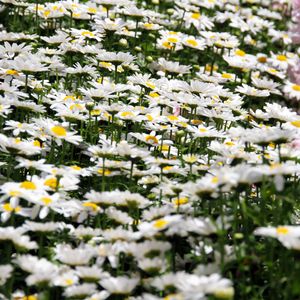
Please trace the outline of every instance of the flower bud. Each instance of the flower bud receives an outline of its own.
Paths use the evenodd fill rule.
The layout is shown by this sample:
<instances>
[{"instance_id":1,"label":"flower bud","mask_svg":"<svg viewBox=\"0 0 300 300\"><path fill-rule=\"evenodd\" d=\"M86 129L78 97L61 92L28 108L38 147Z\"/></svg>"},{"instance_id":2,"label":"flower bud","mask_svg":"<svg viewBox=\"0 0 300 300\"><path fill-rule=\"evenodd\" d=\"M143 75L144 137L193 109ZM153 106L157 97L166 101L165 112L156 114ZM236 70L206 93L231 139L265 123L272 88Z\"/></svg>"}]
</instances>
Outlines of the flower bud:
<instances>
[{"instance_id":1,"label":"flower bud","mask_svg":"<svg viewBox=\"0 0 300 300\"><path fill-rule=\"evenodd\" d=\"M126 47L128 46L128 43L126 39L120 39L119 42L120 45Z\"/></svg>"},{"instance_id":2,"label":"flower bud","mask_svg":"<svg viewBox=\"0 0 300 300\"><path fill-rule=\"evenodd\" d=\"M146 59L147 62L153 62L153 60L152 56L147 56Z\"/></svg>"},{"instance_id":3,"label":"flower bud","mask_svg":"<svg viewBox=\"0 0 300 300\"><path fill-rule=\"evenodd\" d=\"M224 288L219 290L214 293L214 296L219 299L233 299L234 295L234 288L232 287L226 287L228 288Z\"/></svg>"},{"instance_id":4,"label":"flower bud","mask_svg":"<svg viewBox=\"0 0 300 300\"><path fill-rule=\"evenodd\" d=\"M93 103L95 102L87 102L85 106L86 106L86 109L90 111L93 110L95 104Z\"/></svg>"}]
</instances>

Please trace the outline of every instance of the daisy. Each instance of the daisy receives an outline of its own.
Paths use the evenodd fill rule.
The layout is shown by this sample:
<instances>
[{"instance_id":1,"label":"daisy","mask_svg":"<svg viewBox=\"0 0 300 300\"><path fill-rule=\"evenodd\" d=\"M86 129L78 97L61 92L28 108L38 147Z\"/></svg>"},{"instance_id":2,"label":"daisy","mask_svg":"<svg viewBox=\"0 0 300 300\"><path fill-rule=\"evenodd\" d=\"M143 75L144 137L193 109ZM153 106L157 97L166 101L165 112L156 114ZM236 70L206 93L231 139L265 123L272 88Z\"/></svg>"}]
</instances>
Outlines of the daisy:
<instances>
[{"instance_id":1,"label":"daisy","mask_svg":"<svg viewBox=\"0 0 300 300\"><path fill-rule=\"evenodd\" d=\"M3 285L4 285L11 276L13 271L13 269L12 265L8 264L4 265L1 265L0 268L0 284Z\"/></svg>"},{"instance_id":2,"label":"daisy","mask_svg":"<svg viewBox=\"0 0 300 300\"><path fill-rule=\"evenodd\" d=\"M138 227L140 232L145 236L149 237L153 236L157 234L161 231L166 230L169 226L173 226L177 223L181 222L182 218L182 216L178 215L169 215L171 216L166 216L162 218L155 220L151 222L145 222L141 223Z\"/></svg>"},{"instance_id":3,"label":"daisy","mask_svg":"<svg viewBox=\"0 0 300 300\"><path fill-rule=\"evenodd\" d=\"M190 88L189 90L194 93L198 93L203 94L206 96L212 96L216 95L221 92L222 88L220 85L216 85L211 83L207 83L197 80L192 80L190 84Z\"/></svg>"},{"instance_id":4,"label":"daisy","mask_svg":"<svg viewBox=\"0 0 300 300\"><path fill-rule=\"evenodd\" d=\"M75 271L76 270L64 270L63 273L58 275L53 281L53 283L55 286L68 287L76 285L78 283L79 279Z\"/></svg>"},{"instance_id":5,"label":"daisy","mask_svg":"<svg viewBox=\"0 0 300 300\"><path fill-rule=\"evenodd\" d=\"M166 72L181 74L186 74L190 72L191 66L183 65L181 65L177 62L168 61L163 58L159 58L157 63L156 68L161 71Z\"/></svg>"},{"instance_id":6,"label":"daisy","mask_svg":"<svg viewBox=\"0 0 300 300\"><path fill-rule=\"evenodd\" d=\"M90 246L85 245L81 248L71 248L71 246L67 244L60 244L56 246L55 250L56 256L54 257L60 261L66 264L74 266L83 265L87 265L92 257L94 257L96 254L95 250Z\"/></svg>"},{"instance_id":7,"label":"daisy","mask_svg":"<svg viewBox=\"0 0 300 300\"><path fill-rule=\"evenodd\" d=\"M56 141L58 145L61 145L63 140L64 140L70 143L77 145L82 141L82 137L78 135L76 135L76 132L73 132L67 131L66 126L69 124L61 124L50 119L35 119L36 123L39 127L45 131L45 133L52 137Z\"/></svg>"},{"instance_id":8,"label":"daisy","mask_svg":"<svg viewBox=\"0 0 300 300\"><path fill-rule=\"evenodd\" d=\"M30 134L34 133L36 129L36 126L33 124L23 123L17 122L13 120L9 120L5 122L5 125L4 130L13 130L13 135L16 136L20 135L21 132L27 132Z\"/></svg>"},{"instance_id":9,"label":"daisy","mask_svg":"<svg viewBox=\"0 0 300 300\"><path fill-rule=\"evenodd\" d=\"M12 215L21 215L25 217L27 216L28 217L29 215L27 211L27 213L23 211L21 206L18 205L18 201L17 201L14 199L12 197L9 203L4 203L0 205L1 219L2 222L4 223L8 221Z\"/></svg>"},{"instance_id":10,"label":"daisy","mask_svg":"<svg viewBox=\"0 0 300 300\"><path fill-rule=\"evenodd\" d=\"M97 281L101 279L102 278L110 276L108 275L110 274L106 273L98 267L96 266L89 267L83 266L77 266L76 268L76 272L80 278L81 278L84 280Z\"/></svg>"},{"instance_id":11,"label":"daisy","mask_svg":"<svg viewBox=\"0 0 300 300\"><path fill-rule=\"evenodd\" d=\"M0 57L3 58L11 59L20 54L28 53L31 52L32 48L30 45L26 45L26 43L17 44L15 43L9 44L11 43L5 42L4 41L4 46L0 45Z\"/></svg>"},{"instance_id":12,"label":"daisy","mask_svg":"<svg viewBox=\"0 0 300 300\"><path fill-rule=\"evenodd\" d=\"M131 294L132 292L138 284L140 280L139 278L131 278L124 276L121 276L117 277L112 277L100 280L100 285L112 294L116 294L121 295Z\"/></svg>"},{"instance_id":13,"label":"daisy","mask_svg":"<svg viewBox=\"0 0 300 300\"><path fill-rule=\"evenodd\" d=\"M28 54L25 56L19 56L15 58L12 64L12 67L16 70L29 73L33 73L46 71L49 69L43 63L42 65L40 58L36 55L32 54Z\"/></svg>"},{"instance_id":14,"label":"daisy","mask_svg":"<svg viewBox=\"0 0 300 300\"><path fill-rule=\"evenodd\" d=\"M94 78L96 78L96 68L94 67L87 66L87 65L83 67L79 64L81 63L77 63L71 68L66 68L65 71L66 73L71 74L85 74L90 76Z\"/></svg>"},{"instance_id":15,"label":"daisy","mask_svg":"<svg viewBox=\"0 0 300 300\"><path fill-rule=\"evenodd\" d=\"M120 64L122 63L124 64L128 64L132 63L135 59L135 56L134 56L127 52L116 52L118 53L112 52L105 52L101 53L101 51L97 56L96 58L100 61L112 62Z\"/></svg>"},{"instance_id":16,"label":"daisy","mask_svg":"<svg viewBox=\"0 0 300 300\"><path fill-rule=\"evenodd\" d=\"M54 232L60 230L64 228L66 224L62 223L54 222L45 222L43 223L39 222L35 222L27 220L26 220L22 226L22 227L24 230L24 232L28 231L39 232Z\"/></svg>"},{"instance_id":17,"label":"daisy","mask_svg":"<svg viewBox=\"0 0 300 300\"><path fill-rule=\"evenodd\" d=\"M65 297L70 298L87 297L97 292L97 288L96 284L92 283L82 283L84 284L75 285L65 288L64 293L63 293Z\"/></svg>"},{"instance_id":18,"label":"daisy","mask_svg":"<svg viewBox=\"0 0 300 300\"><path fill-rule=\"evenodd\" d=\"M58 266L57 266L49 261L47 259L43 258L40 259L35 256L31 255L18 255L14 260L15 263L23 270L29 273L38 275L39 274L44 275L44 278L41 278L40 282L42 282L42 279L48 279L45 281L50 281L55 278L59 270Z\"/></svg>"},{"instance_id":19,"label":"daisy","mask_svg":"<svg viewBox=\"0 0 300 300\"><path fill-rule=\"evenodd\" d=\"M109 32L122 31L123 28L129 25L128 24L128 23L123 20L124 19L118 18L112 20L108 18L104 19L98 19L98 17L96 17L95 22L95 26L97 29L98 27L100 32L106 31Z\"/></svg>"},{"instance_id":20,"label":"daisy","mask_svg":"<svg viewBox=\"0 0 300 300\"><path fill-rule=\"evenodd\" d=\"M274 227L261 227L257 228L254 232L255 235L262 236L267 236L275 238L277 238L286 248L299 250L300 248L299 237L300 231L299 226L281 225L282 226Z\"/></svg>"},{"instance_id":21,"label":"daisy","mask_svg":"<svg viewBox=\"0 0 300 300\"><path fill-rule=\"evenodd\" d=\"M242 94L243 94L254 97L268 97L270 94L271 93L267 90L259 90L255 88L243 83L242 86L238 86L236 89L236 91Z\"/></svg>"},{"instance_id":22,"label":"daisy","mask_svg":"<svg viewBox=\"0 0 300 300\"><path fill-rule=\"evenodd\" d=\"M281 93L278 88L280 85L281 84L277 83L270 79L265 77L261 78L252 76L254 77L251 77L251 83L256 87L260 89L269 90L271 94L276 94L280 95Z\"/></svg>"},{"instance_id":23,"label":"daisy","mask_svg":"<svg viewBox=\"0 0 300 300\"><path fill-rule=\"evenodd\" d=\"M130 137L131 136L146 143L147 144L152 146L156 146L160 145L161 141L161 135L156 135L156 132L153 131L149 133L151 134L139 133L130 133Z\"/></svg>"},{"instance_id":24,"label":"daisy","mask_svg":"<svg viewBox=\"0 0 300 300\"><path fill-rule=\"evenodd\" d=\"M291 99L295 99L300 100L300 85L295 84L289 81L287 81L283 87L283 92Z\"/></svg>"},{"instance_id":25,"label":"daisy","mask_svg":"<svg viewBox=\"0 0 300 300\"><path fill-rule=\"evenodd\" d=\"M184 45L191 48L199 50L204 50L206 46L206 44L204 40L197 38L196 38L193 36L187 36L182 39L183 46Z\"/></svg>"},{"instance_id":26,"label":"daisy","mask_svg":"<svg viewBox=\"0 0 300 300\"><path fill-rule=\"evenodd\" d=\"M22 140L19 138L9 138L6 136L2 134L0 134L0 147L4 152L9 153L11 152L15 154L22 155L28 155L28 156L37 154L41 153L41 150L40 143L34 140L35 141L26 140Z\"/></svg>"},{"instance_id":27,"label":"daisy","mask_svg":"<svg viewBox=\"0 0 300 300\"><path fill-rule=\"evenodd\" d=\"M271 57L269 58L269 62L275 67L273 68L278 68L281 70L286 70L288 67L288 65L295 64L295 58L297 57L292 57L292 55L291 53L285 54L280 53L278 54L271 53Z\"/></svg>"},{"instance_id":28,"label":"daisy","mask_svg":"<svg viewBox=\"0 0 300 300\"><path fill-rule=\"evenodd\" d=\"M192 25L199 31L204 30L211 30L214 26L213 22L207 16L203 14L201 14L197 11L195 12L189 12L185 14L184 18L186 26L189 27Z\"/></svg>"},{"instance_id":29,"label":"daisy","mask_svg":"<svg viewBox=\"0 0 300 300\"><path fill-rule=\"evenodd\" d=\"M30 239L30 236L24 234L23 235L24 231L21 227L15 228L10 226L8 227L4 227L0 229L0 240L10 240L15 246L20 248L24 250L29 250L38 249L38 244Z\"/></svg>"}]
</instances>

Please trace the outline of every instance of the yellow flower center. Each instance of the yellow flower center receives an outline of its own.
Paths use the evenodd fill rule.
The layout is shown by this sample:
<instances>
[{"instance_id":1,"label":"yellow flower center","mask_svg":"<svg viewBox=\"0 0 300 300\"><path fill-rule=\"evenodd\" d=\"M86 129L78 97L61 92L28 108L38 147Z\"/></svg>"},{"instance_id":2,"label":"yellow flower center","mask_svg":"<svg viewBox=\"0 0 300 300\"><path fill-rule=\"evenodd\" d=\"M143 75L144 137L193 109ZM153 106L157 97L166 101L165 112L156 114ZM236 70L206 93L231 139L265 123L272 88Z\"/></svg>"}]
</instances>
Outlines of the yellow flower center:
<instances>
[{"instance_id":1,"label":"yellow flower center","mask_svg":"<svg viewBox=\"0 0 300 300\"><path fill-rule=\"evenodd\" d=\"M53 177L54 178L50 178L46 180L45 179L44 185L49 187L53 189L56 189L57 185L57 179Z\"/></svg>"},{"instance_id":2,"label":"yellow flower center","mask_svg":"<svg viewBox=\"0 0 300 300\"><path fill-rule=\"evenodd\" d=\"M287 57L284 55L277 55L277 58L276 56L277 60L282 61L287 61Z\"/></svg>"},{"instance_id":3,"label":"yellow flower center","mask_svg":"<svg viewBox=\"0 0 300 300\"><path fill-rule=\"evenodd\" d=\"M292 89L296 91L300 91L300 85L296 85L296 84L292 86Z\"/></svg>"},{"instance_id":4,"label":"yellow flower center","mask_svg":"<svg viewBox=\"0 0 300 300\"><path fill-rule=\"evenodd\" d=\"M183 300L183 296L182 298L181 294L170 294L166 296L161 300Z\"/></svg>"},{"instance_id":5,"label":"yellow flower center","mask_svg":"<svg viewBox=\"0 0 300 300\"><path fill-rule=\"evenodd\" d=\"M10 203L6 203L2 205L3 209L7 212L12 212L14 210L12 206L11 207Z\"/></svg>"},{"instance_id":6,"label":"yellow flower center","mask_svg":"<svg viewBox=\"0 0 300 300\"><path fill-rule=\"evenodd\" d=\"M169 115L167 118L171 121L178 121L179 118L177 116L173 115Z\"/></svg>"},{"instance_id":7,"label":"yellow flower center","mask_svg":"<svg viewBox=\"0 0 300 300\"><path fill-rule=\"evenodd\" d=\"M212 68L212 66L209 64L208 63L205 67L205 71L210 72L211 72ZM218 70L218 66L214 65L213 68L213 71L217 71Z\"/></svg>"},{"instance_id":8,"label":"yellow flower center","mask_svg":"<svg viewBox=\"0 0 300 300\"><path fill-rule=\"evenodd\" d=\"M270 142L268 146L272 148L275 148L277 146L272 142ZM300 125L300 120L299 122L299 127Z\"/></svg>"},{"instance_id":9,"label":"yellow flower center","mask_svg":"<svg viewBox=\"0 0 300 300\"><path fill-rule=\"evenodd\" d=\"M233 142L229 141L225 143L227 146L234 146L236 144Z\"/></svg>"},{"instance_id":10,"label":"yellow flower center","mask_svg":"<svg viewBox=\"0 0 300 300\"><path fill-rule=\"evenodd\" d=\"M300 128L300 120L295 120L297 121L292 121L291 124L296 127L299 128Z\"/></svg>"},{"instance_id":11,"label":"yellow flower center","mask_svg":"<svg viewBox=\"0 0 300 300\"><path fill-rule=\"evenodd\" d=\"M152 82L148 81L146 82L146 86L152 89L156 88L155 87L155 86Z\"/></svg>"},{"instance_id":12,"label":"yellow flower center","mask_svg":"<svg viewBox=\"0 0 300 300\"><path fill-rule=\"evenodd\" d=\"M28 295L30 296L25 296L20 298L16 298L16 299L25 300L38 300L37 296L33 295Z\"/></svg>"},{"instance_id":13,"label":"yellow flower center","mask_svg":"<svg viewBox=\"0 0 300 300\"><path fill-rule=\"evenodd\" d=\"M275 169L280 167L282 165L279 163L271 163L270 165L270 169ZM269 158L266 156L269 154L265 155L265 157Z\"/></svg>"},{"instance_id":14,"label":"yellow flower center","mask_svg":"<svg viewBox=\"0 0 300 300\"><path fill-rule=\"evenodd\" d=\"M98 109L94 109L96 110L92 110L91 113L92 116L97 116L101 114L101 111Z\"/></svg>"},{"instance_id":15,"label":"yellow flower center","mask_svg":"<svg viewBox=\"0 0 300 300\"><path fill-rule=\"evenodd\" d=\"M247 54L242 50L239 49L235 51L235 53L238 57L239 56L243 57Z\"/></svg>"},{"instance_id":16,"label":"yellow flower center","mask_svg":"<svg viewBox=\"0 0 300 300\"><path fill-rule=\"evenodd\" d=\"M146 116L148 120L149 121L153 121L154 118L149 114L146 115Z\"/></svg>"},{"instance_id":17,"label":"yellow flower center","mask_svg":"<svg viewBox=\"0 0 300 300\"><path fill-rule=\"evenodd\" d=\"M158 98L159 96L159 94L155 92L151 92L150 91L149 96L153 98Z\"/></svg>"},{"instance_id":18,"label":"yellow flower center","mask_svg":"<svg viewBox=\"0 0 300 300\"><path fill-rule=\"evenodd\" d=\"M120 116L121 114L121 117L134 117L135 116L132 112L128 111L123 111L125 112L121 112Z\"/></svg>"},{"instance_id":19,"label":"yellow flower center","mask_svg":"<svg viewBox=\"0 0 300 300\"><path fill-rule=\"evenodd\" d=\"M19 74L16 70L10 69L6 71L6 74L9 75L19 75Z\"/></svg>"},{"instance_id":20,"label":"yellow flower center","mask_svg":"<svg viewBox=\"0 0 300 300\"><path fill-rule=\"evenodd\" d=\"M73 104L70 106L70 110L79 109L77 110L82 110L83 108L83 106L82 105L77 103L78 104Z\"/></svg>"},{"instance_id":21,"label":"yellow flower center","mask_svg":"<svg viewBox=\"0 0 300 300\"><path fill-rule=\"evenodd\" d=\"M99 168L97 172L101 175L107 176L111 174L111 171L107 169L104 170L104 174L103 171L103 170L101 167L100 170Z\"/></svg>"},{"instance_id":22,"label":"yellow flower center","mask_svg":"<svg viewBox=\"0 0 300 300\"><path fill-rule=\"evenodd\" d=\"M228 73L223 73L222 76L222 78L228 79L232 79L233 77L233 75Z\"/></svg>"},{"instance_id":23,"label":"yellow flower center","mask_svg":"<svg viewBox=\"0 0 300 300\"><path fill-rule=\"evenodd\" d=\"M21 183L20 186L22 188L29 190L36 190L37 187L36 186L33 182L29 181L25 181Z\"/></svg>"},{"instance_id":24,"label":"yellow flower center","mask_svg":"<svg viewBox=\"0 0 300 300\"><path fill-rule=\"evenodd\" d=\"M100 62L99 65L105 68L108 68L112 67L112 63L108 62Z\"/></svg>"},{"instance_id":25,"label":"yellow flower center","mask_svg":"<svg viewBox=\"0 0 300 300\"><path fill-rule=\"evenodd\" d=\"M154 24L150 23L145 23L144 26L146 29L152 29L154 26Z\"/></svg>"},{"instance_id":26,"label":"yellow flower center","mask_svg":"<svg viewBox=\"0 0 300 300\"><path fill-rule=\"evenodd\" d=\"M17 197L21 195L22 194L18 191L15 191L13 190L9 192L9 194L8 192L9 196L13 197Z\"/></svg>"},{"instance_id":27,"label":"yellow flower center","mask_svg":"<svg viewBox=\"0 0 300 300\"><path fill-rule=\"evenodd\" d=\"M197 125L199 125L203 123L203 121L201 120L194 119L190 122L192 122L192 124Z\"/></svg>"},{"instance_id":28,"label":"yellow flower center","mask_svg":"<svg viewBox=\"0 0 300 300\"><path fill-rule=\"evenodd\" d=\"M78 171L82 169L82 168L76 165L70 167L72 168L72 169L76 171Z\"/></svg>"},{"instance_id":29,"label":"yellow flower center","mask_svg":"<svg viewBox=\"0 0 300 300\"><path fill-rule=\"evenodd\" d=\"M14 211L17 213L18 212L22 209L21 208L20 206L15 207L15 208L10 205L12 204L8 203L3 204L2 206L4 210L5 211L10 213Z\"/></svg>"},{"instance_id":30,"label":"yellow flower center","mask_svg":"<svg viewBox=\"0 0 300 300\"><path fill-rule=\"evenodd\" d=\"M191 16L191 18L196 20L200 19L201 16L200 13L193 13Z\"/></svg>"},{"instance_id":31,"label":"yellow flower center","mask_svg":"<svg viewBox=\"0 0 300 300\"><path fill-rule=\"evenodd\" d=\"M41 144L38 140L34 140L33 143L34 146L41 148Z\"/></svg>"},{"instance_id":32,"label":"yellow flower center","mask_svg":"<svg viewBox=\"0 0 300 300\"><path fill-rule=\"evenodd\" d=\"M65 101L70 100L75 101L76 97L75 99L75 96L69 95L66 96L62 99Z\"/></svg>"},{"instance_id":33,"label":"yellow flower center","mask_svg":"<svg viewBox=\"0 0 300 300\"><path fill-rule=\"evenodd\" d=\"M166 166L162 169L165 171L168 171L173 169L173 166Z\"/></svg>"},{"instance_id":34,"label":"yellow flower center","mask_svg":"<svg viewBox=\"0 0 300 300\"><path fill-rule=\"evenodd\" d=\"M158 139L154 136L148 135L147 137L146 135L145 141L153 144L158 144Z\"/></svg>"},{"instance_id":35,"label":"yellow flower center","mask_svg":"<svg viewBox=\"0 0 300 300\"><path fill-rule=\"evenodd\" d=\"M65 281L66 285L73 285L74 281L71 279L66 279Z\"/></svg>"},{"instance_id":36,"label":"yellow flower center","mask_svg":"<svg viewBox=\"0 0 300 300\"><path fill-rule=\"evenodd\" d=\"M162 151L168 151L170 146L168 145L162 145L162 146L158 148Z\"/></svg>"},{"instance_id":37,"label":"yellow flower center","mask_svg":"<svg viewBox=\"0 0 300 300\"><path fill-rule=\"evenodd\" d=\"M279 228L278 226L276 230L277 234L284 235L285 235L289 233L289 229L287 227L281 226Z\"/></svg>"},{"instance_id":38,"label":"yellow flower center","mask_svg":"<svg viewBox=\"0 0 300 300\"><path fill-rule=\"evenodd\" d=\"M219 178L216 176L212 178L211 181L211 182L215 184L219 182Z\"/></svg>"},{"instance_id":39,"label":"yellow flower center","mask_svg":"<svg viewBox=\"0 0 300 300\"><path fill-rule=\"evenodd\" d=\"M153 224L153 226L157 229L161 229L165 227L168 223L166 220L162 219L160 219L156 220Z\"/></svg>"},{"instance_id":40,"label":"yellow flower center","mask_svg":"<svg viewBox=\"0 0 300 300\"><path fill-rule=\"evenodd\" d=\"M276 74L279 72L277 70L273 68L269 68L268 71L271 73Z\"/></svg>"},{"instance_id":41,"label":"yellow flower center","mask_svg":"<svg viewBox=\"0 0 300 300\"><path fill-rule=\"evenodd\" d=\"M180 197L182 198L177 198L173 200L173 203L177 206L182 205L188 203L188 198L186 197Z\"/></svg>"},{"instance_id":42,"label":"yellow flower center","mask_svg":"<svg viewBox=\"0 0 300 300\"><path fill-rule=\"evenodd\" d=\"M14 208L14 210L17 214L21 209L21 208L22 207L18 206Z\"/></svg>"},{"instance_id":43,"label":"yellow flower center","mask_svg":"<svg viewBox=\"0 0 300 300\"><path fill-rule=\"evenodd\" d=\"M54 201L49 197L42 197L41 200L43 203L43 204L48 205L52 203Z\"/></svg>"},{"instance_id":44,"label":"yellow flower center","mask_svg":"<svg viewBox=\"0 0 300 300\"><path fill-rule=\"evenodd\" d=\"M94 211L98 211L99 209L99 207L97 206L98 205L92 202L86 202L82 204L84 207L90 208Z\"/></svg>"},{"instance_id":45,"label":"yellow flower center","mask_svg":"<svg viewBox=\"0 0 300 300\"><path fill-rule=\"evenodd\" d=\"M66 132L67 133L65 128L61 126L53 126L51 129L52 133L53 133L57 136L62 137L66 136Z\"/></svg>"},{"instance_id":46,"label":"yellow flower center","mask_svg":"<svg viewBox=\"0 0 300 300\"><path fill-rule=\"evenodd\" d=\"M48 17L50 13L50 10L47 10L42 14L46 17Z\"/></svg>"},{"instance_id":47,"label":"yellow flower center","mask_svg":"<svg viewBox=\"0 0 300 300\"><path fill-rule=\"evenodd\" d=\"M271 157L270 154L265 154L265 158L268 159L272 158ZM279 163L278 165L280 165ZM272 169L272 166L271 167Z\"/></svg>"},{"instance_id":48,"label":"yellow flower center","mask_svg":"<svg viewBox=\"0 0 300 300\"><path fill-rule=\"evenodd\" d=\"M180 40L178 38L174 37L170 37L166 40L170 43L176 43Z\"/></svg>"},{"instance_id":49,"label":"yellow flower center","mask_svg":"<svg viewBox=\"0 0 300 300\"><path fill-rule=\"evenodd\" d=\"M172 47L172 45L168 42L166 41L162 43L163 47L168 48L166 49L171 49Z\"/></svg>"},{"instance_id":50,"label":"yellow flower center","mask_svg":"<svg viewBox=\"0 0 300 300\"><path fill-rule=\"evenodd\" d=\"M98 11L94 8L88 8L88 12L94 14Z\"/></svg>"},{"instance_id":51,"label":"yellow flower center","mask_svg":"<svg viewBox=\"0 0 300 300\"><path fill-rule=\"evenodd\" d=\"M195 163L198 159L197 156L193 155L191 155L187 157L184 157L184 159L187 163L191 163L191 164Z\"/></svg>"},{"instance_id":52,"label":"yellow flower center","mask_svg":"<svg viewBox=\"0 0 300 300\"><path fill-rule=\"evenodd\" d=\"M187 41L186 39L186 43L191 46L196 47L198 46L198 42L196 40L192 39L188 39Z\"/></svg>"}]
</instances>

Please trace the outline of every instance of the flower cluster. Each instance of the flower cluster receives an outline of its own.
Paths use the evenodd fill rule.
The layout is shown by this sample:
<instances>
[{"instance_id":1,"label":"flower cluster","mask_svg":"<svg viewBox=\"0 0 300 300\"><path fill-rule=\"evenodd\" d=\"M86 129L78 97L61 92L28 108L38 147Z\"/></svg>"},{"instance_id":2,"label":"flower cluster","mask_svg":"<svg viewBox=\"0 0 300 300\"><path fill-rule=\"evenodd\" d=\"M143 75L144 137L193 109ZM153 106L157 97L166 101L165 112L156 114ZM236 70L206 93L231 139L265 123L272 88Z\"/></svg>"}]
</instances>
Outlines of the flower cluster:
<instances>
[{"instance_id":1,"label":"flower cluster","mask_svg":"<svg viewBox=\"0 0 300 300\"><path fill-rule=\"evenodd\" d=\"M292 7L288 0L183 0L86 0L39 1L0 0L0 189L0 299L30 300L83 299L87 300L118 299L142 300L267 299L296 299L300 298L299 273L300 231L299 227L300 117L297 112L300 95L300 81L287 75L300 63L299 52L295 47L297 28L287 20L298 21L299 0Z\"/></svg>"}]
</instances>

